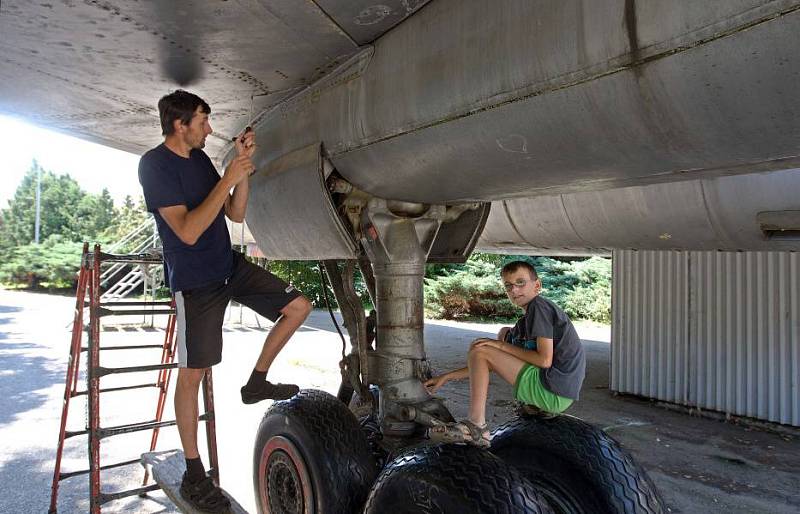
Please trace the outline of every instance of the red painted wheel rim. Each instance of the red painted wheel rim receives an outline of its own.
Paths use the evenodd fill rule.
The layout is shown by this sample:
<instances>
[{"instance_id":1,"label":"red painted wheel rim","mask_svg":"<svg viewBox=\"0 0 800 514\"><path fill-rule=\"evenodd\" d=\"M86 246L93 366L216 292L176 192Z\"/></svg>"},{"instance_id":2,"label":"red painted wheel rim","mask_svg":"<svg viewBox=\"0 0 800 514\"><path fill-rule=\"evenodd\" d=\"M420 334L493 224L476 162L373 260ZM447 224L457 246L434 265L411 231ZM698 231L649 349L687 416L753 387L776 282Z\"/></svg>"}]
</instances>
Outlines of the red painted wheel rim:
<instances>
[{"instance_id":1,"label":"red painted wheel rim","mask_svg":"<svg viewBox=\"0 0 800 514\"><path fill-rule=\"evenodd\" d=\"M306 514L312 514L314 510L314 500L312 487L306 464L300 452L293 442L283 436L273 436L264 447L259 462L259 490L260 502L266 514L279 514L270 509L270 492L273 496L273 503L284 505L290 504L295 506L288 511Z\"/></svg>"}]
</instances>

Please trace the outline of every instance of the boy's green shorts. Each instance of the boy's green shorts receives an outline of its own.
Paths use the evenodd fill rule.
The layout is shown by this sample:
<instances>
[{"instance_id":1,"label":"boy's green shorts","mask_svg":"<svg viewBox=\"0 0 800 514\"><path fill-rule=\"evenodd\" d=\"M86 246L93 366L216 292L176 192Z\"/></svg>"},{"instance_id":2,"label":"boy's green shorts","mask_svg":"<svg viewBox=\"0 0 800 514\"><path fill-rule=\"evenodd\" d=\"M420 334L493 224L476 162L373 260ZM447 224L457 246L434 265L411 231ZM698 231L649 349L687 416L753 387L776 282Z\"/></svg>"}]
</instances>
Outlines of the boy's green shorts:
<instances>
[{"instance_id":1,"label":"boy's green shorts","mask_svg":"<svg viewBox=\"0 0 800 514\"><path fill-rule=\"evenodd\" d=\"M535 406L542 410L554 413L559 413L564 411L573 403L572 399L566 398L558 395L546 389L541 382L539 375L541 369L530 364L525 364L518 374L514 387L514 395L516 399L526 404Z\"/></svg>"}]
</instances>

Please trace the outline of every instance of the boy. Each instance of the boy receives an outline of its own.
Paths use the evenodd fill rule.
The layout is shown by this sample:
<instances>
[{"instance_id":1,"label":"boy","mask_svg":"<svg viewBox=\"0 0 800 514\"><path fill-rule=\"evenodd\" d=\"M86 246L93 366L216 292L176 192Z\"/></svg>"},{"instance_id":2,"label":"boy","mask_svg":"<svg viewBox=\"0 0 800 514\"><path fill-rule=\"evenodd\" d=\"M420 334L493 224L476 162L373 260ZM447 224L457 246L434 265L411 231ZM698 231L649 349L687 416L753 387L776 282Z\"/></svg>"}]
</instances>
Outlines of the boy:
<instances>
[{"instance_id":1,"label":"boy","mask_svg":"<svg viewBox=\"0 0 800 514\"><path fill-rule=\"evenodd\" d=\"M494 371L514 386L514 395L517 400L550 413L560 413L567 409L578 396L585 374L585 355L579 338L571 322L563 310L550 301L540 296L541 283L533 266L523 260L507 263L501 270L501 277L507 294L512 303L525 310L525 315L512 327L505 327L499 331L497 339L479 338L472 343L468 355L468 366L432 378L425 383L432 394L449 380L470 378L470 401L469 418L460 422L431 428L429 434L431 439L447 442L469 442L480 447L489 447L489 432L485 418L485 407L488 391L490 371Z\"/></svg>"}]
</instances>

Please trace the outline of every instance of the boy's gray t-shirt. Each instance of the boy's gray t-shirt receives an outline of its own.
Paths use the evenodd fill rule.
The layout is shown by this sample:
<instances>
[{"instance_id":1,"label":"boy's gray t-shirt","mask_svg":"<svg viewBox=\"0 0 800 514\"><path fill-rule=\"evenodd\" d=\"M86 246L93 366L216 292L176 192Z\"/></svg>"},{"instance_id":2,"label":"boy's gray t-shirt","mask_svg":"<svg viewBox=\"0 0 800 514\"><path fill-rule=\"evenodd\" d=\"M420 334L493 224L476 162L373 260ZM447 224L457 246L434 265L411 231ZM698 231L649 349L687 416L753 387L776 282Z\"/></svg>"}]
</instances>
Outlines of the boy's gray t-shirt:
<instances>
[{"instance_id":1,"label":"boy's gray t-shirt","mask_svg":"<svg viewBox=\"0 0 800 514\"><path fill-rule=\"evenodd\" d=\"M525 349L536 350L536 337L554 339L553 361L551 367L541 370L540 378L545 388L560 396L577 400L585 374L585 355L579 338L573 325L564 311L552 302L541 296L537 296L527 305L525 314L508 333L505 341Z\"/></svg>"}]
</instances>

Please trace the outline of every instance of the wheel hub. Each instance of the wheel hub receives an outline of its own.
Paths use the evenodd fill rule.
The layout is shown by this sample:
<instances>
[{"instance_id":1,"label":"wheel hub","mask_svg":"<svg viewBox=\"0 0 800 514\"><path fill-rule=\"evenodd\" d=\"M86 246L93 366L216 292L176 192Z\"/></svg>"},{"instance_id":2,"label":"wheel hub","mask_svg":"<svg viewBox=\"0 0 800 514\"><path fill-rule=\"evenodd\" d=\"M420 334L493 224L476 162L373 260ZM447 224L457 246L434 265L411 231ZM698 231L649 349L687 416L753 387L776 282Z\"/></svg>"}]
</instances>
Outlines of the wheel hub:
<instances>
[{"instance_id":1,"label":"wheel hub","mask_svg":"<svg viewBox=\"0 0 800 514\"><path fill-rule=\"evenodd\" d=\"M300 514L304 513L304 501L300 479L295 466L285 452L278 450L270 455L267 465L267 496L272 513Z\"/></svg>"},{"instance_id":2,"label":"wheel hub","mask_svg":"<svg viewBox=\"0 0 800 514\"><path fill-rule=\"evenodd\" d=\"M292 441L282 436L275 436L268 441L263 450L259 466L259 492L261 504L268 514L312 514L314 510L314 498L306 464L302 456Z\"/></svg>"}]
</instances>

